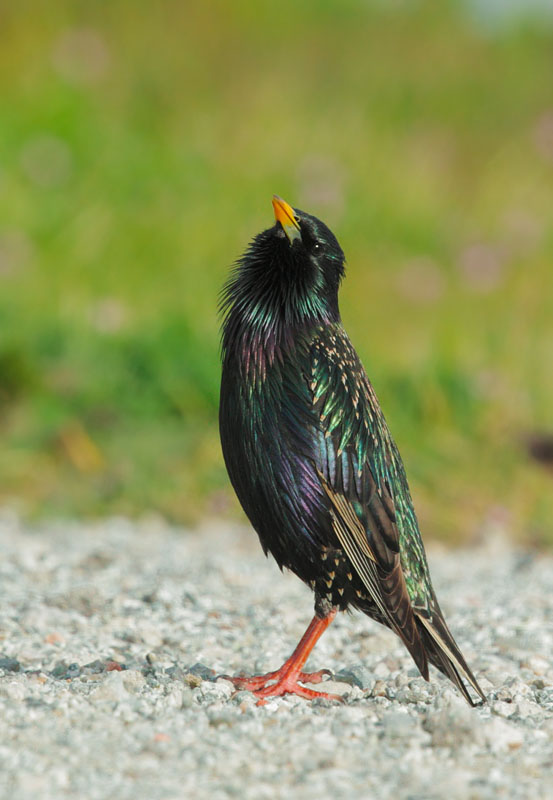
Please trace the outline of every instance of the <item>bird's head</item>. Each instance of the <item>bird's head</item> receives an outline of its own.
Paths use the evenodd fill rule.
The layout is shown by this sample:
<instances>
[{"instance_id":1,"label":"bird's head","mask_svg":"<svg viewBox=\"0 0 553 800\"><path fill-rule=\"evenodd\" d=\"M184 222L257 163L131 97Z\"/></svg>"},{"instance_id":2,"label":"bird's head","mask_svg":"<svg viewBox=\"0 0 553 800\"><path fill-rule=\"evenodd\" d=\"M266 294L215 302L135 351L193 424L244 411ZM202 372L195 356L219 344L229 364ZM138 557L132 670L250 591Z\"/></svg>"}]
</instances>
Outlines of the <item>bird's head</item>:
<instances>
[{"instance_id":1,"label":"bird's head","mask_svg":"<svg viewBox=\"0 0 553 800\"><path fill-rule=\"evenodd\" d=\"M239 261L223 292L222 309L229 315L240 314L242 323L265 329L271 326L293 326L309 320L327 322L339 320L338 301L338 289L344 273L344 254L334 235L325 224L313 216L291 206L275 194L273 201L275 224L255 237Z\"/></svg>"},{"instance_id":2,"label":"bird's head","mask_svg":"<svg viewBox=\"0 0 553 800\"><path fill-rule=\"evenodd\" d=\"M325 224L315 217L291 206L279 196L274 195L272 200L276 224L268 233L273 232L276 239L280 240L279 255L283 265L288 265L289 270L311 275L315 285L319 286L329 294L337 293L339 285L344 273L344 254L335 236Z\"/></svg>"}]
</instances>

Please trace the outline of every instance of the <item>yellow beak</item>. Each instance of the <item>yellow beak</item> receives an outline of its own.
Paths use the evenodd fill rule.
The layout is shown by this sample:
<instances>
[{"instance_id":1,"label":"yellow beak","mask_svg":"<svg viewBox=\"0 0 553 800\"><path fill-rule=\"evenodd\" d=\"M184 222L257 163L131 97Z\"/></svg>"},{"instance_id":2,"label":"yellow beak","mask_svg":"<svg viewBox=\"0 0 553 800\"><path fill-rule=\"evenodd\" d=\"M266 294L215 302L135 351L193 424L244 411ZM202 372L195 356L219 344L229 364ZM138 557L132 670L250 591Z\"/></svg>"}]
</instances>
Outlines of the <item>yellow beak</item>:
<instances>
[{"instance_id":1,"label":"yellow beak","mask_svg":"<svg viewBox=\"0 0 553 800\"><path fill-rule=\"evenodd\" d=\"M275 218L281 225L291 245L296 239L301 238L301 230L293 209L289 204L277 195L274 195L272 201Z\"/></svg>"}]
</instances>

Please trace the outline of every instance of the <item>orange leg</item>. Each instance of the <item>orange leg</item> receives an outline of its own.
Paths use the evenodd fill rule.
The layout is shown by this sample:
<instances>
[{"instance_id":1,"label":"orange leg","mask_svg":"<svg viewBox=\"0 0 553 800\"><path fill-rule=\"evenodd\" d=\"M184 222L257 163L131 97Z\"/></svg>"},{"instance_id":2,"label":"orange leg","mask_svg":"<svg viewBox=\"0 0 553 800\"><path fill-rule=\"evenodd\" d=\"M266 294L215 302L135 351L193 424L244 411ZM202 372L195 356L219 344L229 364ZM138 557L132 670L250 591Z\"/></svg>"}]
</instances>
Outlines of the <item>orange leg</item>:
<instances>
[{"instance_id":1,"label":"orange leg","mask_svg":"<svg viewBox=\"0 0 553 800\"><path fill-rule=\"evenodd\" d=\"M257 705L264 705L266 697L288 694L295 694L306 699L323 698L335 700L342 700L340 696L312 690L302 686L298 682L320 683L325 674L329 674L327 669L312 673L303 673L302 669L317 641L336 616L336 609L333 609L324 619L315 615L293 653L279 669L264 675L249 677L224 677L234 683L237 688L252 691L259 699Z\"/></svg>"}]
</instances>

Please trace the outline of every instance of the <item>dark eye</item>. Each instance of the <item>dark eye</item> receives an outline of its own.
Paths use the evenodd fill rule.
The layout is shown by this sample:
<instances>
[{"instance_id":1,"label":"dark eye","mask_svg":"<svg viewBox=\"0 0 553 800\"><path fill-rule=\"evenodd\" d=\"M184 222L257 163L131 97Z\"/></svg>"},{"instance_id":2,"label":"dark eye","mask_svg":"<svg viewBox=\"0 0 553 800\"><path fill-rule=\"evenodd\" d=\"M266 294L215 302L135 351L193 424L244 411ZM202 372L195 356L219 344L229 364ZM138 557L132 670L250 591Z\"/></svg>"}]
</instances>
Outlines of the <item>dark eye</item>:
<instances>
[{"instance_id":1,"label":"dark eye","mask_svg":"<svg viewBox=\"0 0 553 800\"><path fill-rule=\"evenodd\" d=\"M320 242L315 237L311 231L305 227L302 227L302 238L303 244L306 250L311 254L317 254L322 251L322 246Z\"/></svg>"}]
</instances>

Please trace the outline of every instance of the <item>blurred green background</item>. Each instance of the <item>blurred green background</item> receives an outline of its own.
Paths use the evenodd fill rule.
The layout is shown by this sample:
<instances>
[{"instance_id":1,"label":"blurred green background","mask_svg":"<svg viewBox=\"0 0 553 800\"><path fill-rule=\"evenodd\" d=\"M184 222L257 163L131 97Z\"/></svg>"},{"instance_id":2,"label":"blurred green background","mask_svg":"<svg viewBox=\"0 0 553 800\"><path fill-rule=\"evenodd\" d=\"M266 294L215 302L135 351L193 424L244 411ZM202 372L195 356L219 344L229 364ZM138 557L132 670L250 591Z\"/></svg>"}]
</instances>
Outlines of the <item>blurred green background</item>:
<instances>
[{"instance_id":1,"label":"blurred green background","mask_svg":"<svg viewBox=\"0 0 553 800\"><path fill-rule=\"evenodd\" d=\"M217 414L219 380L217 294L230 265L253 235L272 224L271 196L275 192L326 221L342 242L349 264L341 302L344 322L366 365L405 460L425 535L459 542L496 523L529 542L553 542L553 474L530 457L526 438L553 430L553 10L548 2L398 2L347 0L256 2L21 2L0 7L0 501L30 515L160 514L190 524L209 514L240 514L226 478L218 441Z\"/></svg>"}]
</instances>

